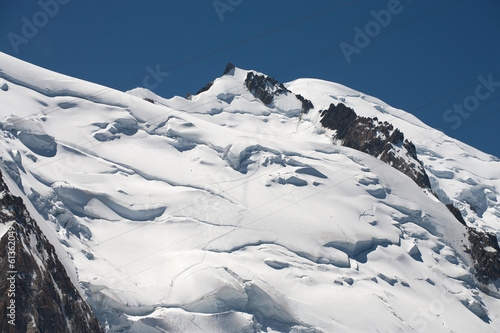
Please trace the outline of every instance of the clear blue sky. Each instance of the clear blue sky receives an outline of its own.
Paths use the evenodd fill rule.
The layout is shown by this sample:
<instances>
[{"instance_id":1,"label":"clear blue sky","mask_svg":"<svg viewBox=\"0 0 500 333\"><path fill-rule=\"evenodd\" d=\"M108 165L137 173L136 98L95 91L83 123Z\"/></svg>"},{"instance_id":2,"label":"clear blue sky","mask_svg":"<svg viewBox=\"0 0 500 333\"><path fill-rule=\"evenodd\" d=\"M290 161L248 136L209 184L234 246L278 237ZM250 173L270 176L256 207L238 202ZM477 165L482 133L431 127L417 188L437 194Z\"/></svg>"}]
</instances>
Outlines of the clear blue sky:
<instances>
[{"instance_id":1,"label":"clear blue sky","mask_svg":"<svg viewBox=\"0 0 500 333\"><path fill-rule=\"evenodd\" d=\"M208 1L54 0L27 1L2 1L0 5L0 50L24 60L55 71L122 90L127 90L142 85L149 68L154 70L158 66L168 69L168 74L153 91L165 97L195 92L208 82L221 75L228 60L239 67L264 72L283 82L302 77L319 78L340 83L377 97L396 107L409 111L431 126L482 150L500 157L499 137L500 117L500 84L487 87L477 77L500 81L500 2L496 0L430 0L318 1L226 0ZM379 12L388 8L392 11L383 26L375 21L372 11ZM355 45L356 27L365 32L367 27L372 35L368 44L361 39ZM348 63L340 47L341 42L357 48ZM35 32L29 30L26 23L38 25ZM40 3L53 4L45 7L46 15ZM54 1L63 2L54 8Z\"/></svg>"}]
</instances>

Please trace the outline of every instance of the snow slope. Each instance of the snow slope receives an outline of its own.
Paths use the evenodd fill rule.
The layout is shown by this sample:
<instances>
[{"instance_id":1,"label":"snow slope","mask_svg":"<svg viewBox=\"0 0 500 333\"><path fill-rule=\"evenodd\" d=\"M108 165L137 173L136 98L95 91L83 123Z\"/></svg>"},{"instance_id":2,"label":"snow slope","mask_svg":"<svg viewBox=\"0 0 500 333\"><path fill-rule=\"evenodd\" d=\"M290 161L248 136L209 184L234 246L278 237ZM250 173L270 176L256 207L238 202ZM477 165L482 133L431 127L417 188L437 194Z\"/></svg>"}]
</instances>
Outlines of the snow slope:
<instances>
[{"instance_id":1,"label":"snow slope","mask_svg":"<svg viewBox=\"0 0 500 333\"><path fill-rule=\"evenodd\" d=\"M214 81L209 89L189 98L164 99L141 87L125 93L41 69L0 53L0 155L3 169L36 214L37 221L56 247L58 254L98 317L109 332L340 332L370 331L495 332L500 324L499 283L486 286L476 282L467 252L465 230L443 204L452 202L459 208L469 224L500 235L498 194L500 189L500 161L428 127L413 116L371 97L335 83L303 78L284 85L292 92L277 96L266 106L249 92L244 83L248 71L236 68ZM332 143L331 131L322 129L317 112L341 101L359 114L389 121L413 141L439 199L419 188L411 179L372 156ZM301 116L301 105L293 92L311 100L315 108Z\"/></svg>"}]
</instances>

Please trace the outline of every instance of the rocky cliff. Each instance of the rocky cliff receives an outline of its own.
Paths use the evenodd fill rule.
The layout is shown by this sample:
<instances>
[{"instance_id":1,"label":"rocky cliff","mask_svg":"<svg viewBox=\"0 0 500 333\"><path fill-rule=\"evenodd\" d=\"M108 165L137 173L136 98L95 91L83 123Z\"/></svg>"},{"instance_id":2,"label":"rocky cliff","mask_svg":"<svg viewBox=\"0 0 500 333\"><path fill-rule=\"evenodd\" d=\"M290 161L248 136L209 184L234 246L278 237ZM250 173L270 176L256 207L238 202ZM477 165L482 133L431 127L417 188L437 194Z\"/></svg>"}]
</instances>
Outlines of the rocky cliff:
<instances>
[{"instance_id":1,"label":"rocky cliff","mask_svg":"<svg viewBox=\"0 0 500 333\"><path fill-rule=\"evenodd\" d=\"M245 85L252 94L266 105L272 104L275 96L281 95L292 94L301 102L302 106L302 112L306 113L314 107L311 101L306 99L302 96L298 94L294 94L283 85L273 78L268 76L256 74L249 72L245 80Z\"/></svg>"},{"instance_id":2,"label":"rocky cliff","mask_svg":"<svg viewBox=\"0 0 500 333\"><path fill-rule=\"evenodd\" d=\"M89 307L82 298L68 276L64 267L59 260L54 249L28 212L21 199L11 195L0 173L0 227L7 231L0 240L0 296L0 332L93 332L103 332L101 326Z\"/></svg>"},{"instance_id":3,"label":"rocky cliff","mask_svg":"<svg viewBox=\"0 0 500 333\"><path fill-rule=\"evenodd\" d=\"M375 118L359 117L354 110L346 106L342 102L336 105L333 104L326 110L321 111L321 124L325 127L336 131L335 139L340 141L343 146L349 147L369 154L382 160L413 179L420 187L430 189L431 187L429 179L423 167L422 163L418 159L415 147L412 142L405 139L403 133L388 122L382 122Z\"/></svg>"}]
</instances>

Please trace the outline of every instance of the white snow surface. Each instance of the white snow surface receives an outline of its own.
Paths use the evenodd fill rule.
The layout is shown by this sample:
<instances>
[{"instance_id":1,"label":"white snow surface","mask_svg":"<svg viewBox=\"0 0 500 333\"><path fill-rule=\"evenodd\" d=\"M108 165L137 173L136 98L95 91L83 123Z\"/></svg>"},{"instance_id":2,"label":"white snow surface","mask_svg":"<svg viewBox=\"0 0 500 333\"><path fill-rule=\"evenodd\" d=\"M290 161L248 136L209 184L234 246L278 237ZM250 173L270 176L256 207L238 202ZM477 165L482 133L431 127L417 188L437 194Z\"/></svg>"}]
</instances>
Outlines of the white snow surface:
<instances>
[{"instance_id":1,"label":"white snow surface","mask_svg":"<svg viewBox=\"0 0 500 333\"><path fill-rule=\"evenodd\" d=\"M45 233L58 249L58 255L108 332L498 332L500 309L498 285L481 286L475 279L468 254L463 250L467 243L464 228L442 204L452 202L460 209L469 224L500 235L500 161L427 126L412 115L340 84L313 79L298 79L285 85L288 89L312 101L314 108L300 118L300 104L293 94L282 95L267 107L243 86L247 71L237 68L214 81L212 88L189 99L178 97L164 99L141 87L125 93L42 69L0 53L0 154L4 176L8 175ZM319 111L341 101L359 114L389 121L413 141L440 201L417 186L411 179L372 156L334 144L330 133L319 125ZM145 96L156 101L155 105L144 100Z\"/></svg>"}]
</instances>

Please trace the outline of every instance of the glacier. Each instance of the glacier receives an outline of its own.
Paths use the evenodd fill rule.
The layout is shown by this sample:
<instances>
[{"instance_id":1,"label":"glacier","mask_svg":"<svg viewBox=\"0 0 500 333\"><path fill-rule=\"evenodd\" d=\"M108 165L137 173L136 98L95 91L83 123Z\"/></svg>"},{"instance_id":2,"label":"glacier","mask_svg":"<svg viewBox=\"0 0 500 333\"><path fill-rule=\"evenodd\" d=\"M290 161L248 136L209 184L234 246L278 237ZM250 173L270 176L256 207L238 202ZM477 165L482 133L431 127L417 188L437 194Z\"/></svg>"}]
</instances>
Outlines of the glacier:
<instances>
[{"instance_id":1,"label":"glacier","mask_svg":"<svg viewBox=\"0 0 500 333\"><path fill-rule=\"evenodd\" d=\"M282 84L261 73L232 66L195 95L165 99L142 87L123 92L55 73L0 53L0 154L2 170L10 190L21 199L53 247L73 283L107 332L410 332L496 332L500 326L500 279L478 279L469 229L500 237L500 160L433 129L409 113L337 83L305 78ZM322 111L341 103L361 116L392 124L413 144L431 185L424 189L409 177L377 157L342 145L336 137L336 130L322 126ZM467 225L463 226L445 205L455 206ZM482 246L496 261L500 255L493 245ZM401 146L391 145L402 159L408 159Z\"/></svg>"}]
</instances>

